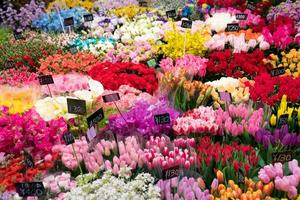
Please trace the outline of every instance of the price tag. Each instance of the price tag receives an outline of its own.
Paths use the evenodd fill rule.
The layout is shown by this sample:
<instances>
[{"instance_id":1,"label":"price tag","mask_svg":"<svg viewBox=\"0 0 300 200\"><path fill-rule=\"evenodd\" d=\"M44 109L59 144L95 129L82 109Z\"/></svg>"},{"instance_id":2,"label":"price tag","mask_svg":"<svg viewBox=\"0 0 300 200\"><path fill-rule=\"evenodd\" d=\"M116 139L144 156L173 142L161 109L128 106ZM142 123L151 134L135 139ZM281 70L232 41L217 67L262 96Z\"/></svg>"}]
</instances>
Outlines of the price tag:
<instances>
[{"instance_id":1,"label":"price tag","mask_svg":"<svg viewBox=\"0 0 300 200\"><path fill-rule=\"evenodd\" d=\"M288 120L289 114L285 114L280 116L278 121L277 126L279 128L284 125L288 123Z\"/></svg>"},{"instance_id":2,"label":"price tag","mask_svg":"<svg viewBox=\"0 0 300 200\"><path fill-rule=\"evenodd\" d=\"M24 39L22 33L22 32L15 31L14 34L13 34L15 39L18 40Z\"/></svg>"},{"instance_id":3,"label":"price tag","mask_svg":"<svg viewBox=\"0 0 300 200\"><path fill-rule=\"evenodd\" d=\"M44 85L53 84L54 82L52 75L42 75L44 76L39 76L38 78L40 85Z\"/></svg>"},{"instance_id":4,"label":"price tag","mask_svg":"<svg viewBox=\"0 0 300 200\"><path fill-rule=\"evenodd\" d=\"M232 101L231 94L227 92L219 92L220 98L222 101L230 103Z\"/></svg>"},{"instance_id":5,"label":"price tag","mask_svg":"<svg viewBox=\"0 0 300 200\"><path fill-rule=\"evenodd\" d=\"M293 153L295 152L291 151L287 151L283 152L278 152L272 153L272 162L274 163L278 162L283 163L291 161L293 158Z\"/></svg>"},{"instance_id":6,"label":"price tag","mask_svg":"<svg viewBox=\"0 0 300 200\"><path fill-rule=\"evenodd\" d=\"M6 69L10 69L14 68L14 62L12 61L7 61L6 63L5 61L4 68Z\"/></svg>"},{"instance_id":7,"label":"price tag","mask_svg":"<svg viewBox=\"0 0 300 200\"><path fill-rule=\"evenodd\" d=\"M42 182L23 182L21 183L15 183L16 190L19 195L19 196L23 197L32 196L39 196L37 197L44 196L45 194L45 189Z\"/></svg>"},{"instance_id":8,"label":"price tag","mask_svg":"<svg viewBox=\"0 0 300 200\"><path fill-rule=\"evenodd\" d=\"M31 155L26 151L24 151L24 162L27 168L33 168L35 166L34 161Z\"/></svg>"},{"instance_id":9,"label":"price tag","mask_svg":"<svg viewBox=\"0 0 300 200\"><path fill-rule=\"evenodd\" d=\"M95 139L96 135L96 131L94 127L90 127L92 128L88 129L87 136L89 142L91 142L94 137Z\"/></svg>"},{"instance_id":10,"label":"price tag","mask_svg":"<svg viewBox=\"0 0 300 200\"><path fill-rule=\"evenodd\" d=\"M71 46L69 49L72 55L73 53L73 55L76 54L78 52L77 48L74 44L74 46Z\"/></svg>"},{"instance_id":11,"label":"price tag","mask_svg":"<svg viewBox=\"0 0 300 200\"><path fill-rule=\"evenodd\" d=\"M176 177L183 176L183 169L179 169L179 166L175 166L177 167L168 168L170 169L163 170L163 179L165 180L170 179Z\"/></svg>"},{"instance_id":12,"label":"price tag","mask_svg":"<svg viewBox=\"0 0 300 200\"><path fill-rule=\"evenodd\" d=\"M238 183L242 183L242 185L245 181L245 179L243 173L241 169L239 169L238 172Z\"/></svg>"},{"instance_id":13,"label":"price tag","mask_svg":"<svg viewBox=\"0 0 300 200\"><path fill-rule=\"evenodd\" d=\"M147 7L148 5L146 1L139 1L139 6L143 7Z\"/></svg>"},{"instance_id":14,"label":"price tag","mask_svg":"<svg viewBox=\"0 0 300 200\"><path fill-rule=\"evenodd\" d=\"M70 26L74 25L74 18L72 17L68 17L70 18L65 18L64 21L64 25L66 26Z\"/></svg>"},{"instance_id":15,"label":"price tag","mask_svg":"<svg viewBox=\"0 0 300 200\"><path fill-rule=\"evenodd\" d=\"M92 14L86 14L82 17L84 17L84 21L87 22L93 21L94 19Z\"/></svg>"},{"instance_id":16,"label":"price tag","mask_svg":"<svg viewBox=\"0 0 300 200\"><path fill-rule=\"evenodd\" d=\"M152 60L147 61L147 65L150 67L156 67L157 65L157 63L155 59L150 59Z\"/></svg>"},{"instance_id":17,"label":"price tag","mask_svg":"<svg viewBox=\"0 0 300 200\"><path fill-rule=\"evenodd\" d=\"M163 124L170 124L170 117L169 113L164 113L166 114L155 115L154 117L155 123L156 125Z\"/></svg>"},{"instance_id":18,"label":"price tag","mask_svg":"<svg viewBox=\"0 0 300 200\"><path fill-rule=\"evenodd\" d=\"M236 19L239 20L246 20L248 15L243 13L237 13L236 15Z\"/></svg>"},{"instance_id":19,"label":"price tag","mask_svg":"<svg viewBox=\"0 0 300 200\"><path fill-rule=\"evenodd\" d=\"M63 134L63 138L66 145L72 144L76 142L75 141L74 137L71 132L66 132L68 133Z\"/></svg>"},{"instance_id":20,"label":"price tag","mask_svg":"<svg viewBox=\"0 0 300 200\"><path fill-rule=\"evenodd\" d=\"M237 23L230 23L232 24L227 24L227 26L225 30L227 32L236 32L240 30L239 24Z\"/></svg>"},{"instance_id":21,"label":"price tag","mask_svg":"<svg viewBox=\"0 0 300 200\"><path fill-rule=\"evenodd\" d=\"M168 18L170 18L175 19L177 15L176 16L176 11L174 10L170 10L166 12L167 19Z\"/></svg>"},{"instance_id":22,"label":"price tag","mask_svg":"<svg viewBox=\"0 0 300 200\"><path fill-rule=\"evenodd\" d=\"M192 21L190 20L182 20L181 27L184 28L188 28L188 29L192 28Z\"/></svg>"},{"instance_id":23,"label":"price tag","mask_svg":"<svg viewBox=\"0 0 300 200\"><path fill-rule=\"evenodd\" d=\"M284 67L280 67L278 68L272 69L271 71L271 75L272 77L281 75L285 74L285 70Z\"/></svg>"},{"instance_id":24,"label":"price tag","mask_svg":"<svg viewBox=\"0 0 300 200\"><path fill-rule=\"evenodd\" d=\"M68 113L82 115L86 114L86 102L85 100L73 99L67 98Z\"/></svg>"},{"instance_id":25,"label":"price tag","mask_svg":"<svg viewBox=\"0 0 300 200\"><path fill-rule=\"evenodd\" d=\"M252 11L256 10L256 6L251 2L248 2L247 5L247 9L252 10Z\"/></svg>"},{"instance_id":26,"label":"price tag","mask_svg":"<svg viewBox=\"0 0 300 200\"><path fill-rule=\"evenodd\" d=\"M107 18L103 20L103 23L110 23L112 21L108 18Z\"/></svg>"},{"instance_id":27,"label":"price tag","mask_svg":"<svg viewBox=\"0 0 300 200\"><path fill-rule=\"evenodd\" d=\"M115 93L111 94L102 96L103 100L105 103L110 102L112 102L120 100L120 97L118 93Z\"/></svg>"},{"instance_id":28,"label":"price tag","mask_svg":"<svg viewBox=\"0 0 300 200\"><path fill-rule=\"evenodd\" d=\"M104 118L104 115L103 108L101 108L87 118L88 127L90 128L92 127L99 122Z\"/></svg>"}]
</instances>

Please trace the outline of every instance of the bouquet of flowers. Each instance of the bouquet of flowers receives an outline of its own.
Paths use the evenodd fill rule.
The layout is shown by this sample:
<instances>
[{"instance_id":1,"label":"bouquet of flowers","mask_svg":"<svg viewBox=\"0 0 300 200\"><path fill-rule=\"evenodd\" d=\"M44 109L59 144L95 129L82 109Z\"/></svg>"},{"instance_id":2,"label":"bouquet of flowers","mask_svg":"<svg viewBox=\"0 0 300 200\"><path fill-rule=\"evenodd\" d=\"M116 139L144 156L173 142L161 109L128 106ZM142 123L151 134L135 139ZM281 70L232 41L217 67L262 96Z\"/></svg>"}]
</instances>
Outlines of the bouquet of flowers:
<instances>
[{"instance_id":1,"label":"bouquet of flowers","mask_svg":"<svg viewBox=\"0 0 300 200\"><path fill-rule=\"evenodd\" d=\"M299 88L297 87L293 87L293 85L297 85L300 84L300 78L292 79L294 78L288 77L278 77L280 76L272 77L268 73L264 73L254 78L255 84L252 86L250 86L250 98L255 101L261 101L269 105L274 105L275 103L280 101L283 95L287 95L288 102L289 101L293 102L295 103L299 101Z\"/></svg>"},{"instance_id":2,"label":"bouquet of flowers","mask_svg":"<svg viewBox=\"0 0 300 200\"><path fill-rule=\"evenodd\" d=\"M40 17L44 12L45 3L43 2L38 2L34 0L31 0L29 3L24 5L19 11L15 9L11 3L8 4L6 8L0 8L0 18L3 23L4 24L14 29L14 30L23 31L27 28L31 27L33 21Z\"/></svg>"},{"instance_id":3,"label":"bouquet of flowers","mask_svg":"<svg viewBox=\"0 0 300 200\"><path fill-rule=\"evenodd\" d=\"M80 7L76 7L76 8L61 10L56 10L52 12L48 13L44 13L37 19L32 22L32 26L35 28L40 29L46 32L65 32L66 28L64 25L64 19L71 17L73 17L74 23L73 28L77 29L82 25L82 21L83 15L87 14L86 10Z\"/></svg>"},{"instance_id":4,"label":"bouquet of flowers","mask_svg":"<svg viewBox=\"0 0 300 200\"><path fill-rule=\"evenodd\" d=\"M50 153L53 145L57 143L60 143L61 135L66 131L67 127L65 121L61 118L56 120L52 120L47 122L42 119L37 112L32 109L22 114L14 114L10 115L8 109L2 106L1 111L1 115L0 122L1 120L0 152L19 154L26 148L29 148L30 153L37 158L41 158L48 153Z\"/></svg>"},{"instance_id":5,"label":"bouquet of flowers","mask_svg":"<svg viewBox=\"0 0 300 200\"><path fill-rule=\"evenodd\" d=\"M184 113L182 117L176 119L173 126L173 129L176 135L189 135L193 133L196 134L203 134L207 133L215 135L219 129L218 125L215 120L217 116L214 110L210 107L206 107L200 106L200 107Z\"/></svg>"},{"instance_id":6,"label":"bouquet of flowers","mask_svg":"<svg viewBox=\"0 0 300 200\"><path fill-rule=\"evenodd\" d=\"M39 72L47 75L50 74L59 74L71 72L85 72L89 70L97 61L94 55L93 54L78 52L75 54L68 53L64 54L56 54L52 55L40 60L41 65L39 69Z\"/></svg>"},{"instance_id":7,"label":"bouquet of flowers","mask_svg":"<svg viewBox=\"0 0 300 200\"><path fill-rule=\"evenodd\" d=\"M87 72L92 79L100 81L103 85L105 89L117 90L121 85L128 85L149 93L152 94L157 90L158 84L156 79L155 70L148 67L142 64L126 63L116 63L105 62L101 63L98 63Z\"/></svg>"},{"instance_id":8,"label":"bouquet of flowers","mask_svg":"<svg viewBox=\"0 0 300 200\"><path fill-rule=\"evenodd\" d=\"M179 115L179 114L176 110L169 106L166 100L162 100L155 103L156 104L151 104L143 101L137 102L135 106L126 113L123 113L122 116L118 115L112 116L109 119L109 128L115 133L122 136L126 136L134 134L141 135L147 138L148 137L154 135L169 134L171 130L172 125L174 121ZM154 116L160 114L164 114L168 113L170 117L170 124L156 124Z\"/></svg>"},{"instance_id":9,"label":"bouquet of flowers","mask_svg":"<svg viewBox=\"0 0 300 200\"><path fill-rule=\"evenodd\" d=\"M130 45L125 45L121 43L117 43L114 48L110 49L105 56L105 61L116 63L114 62L130 62L137 63L146 62L146 61L151 59L152 58L158 53L158 49L148 41L137 41Z\"/></svg>"},{"instance_id":10,"label":"bouquet of flowers","mask_svg":"<svg viewBox=\"0 0 300 200\"><path fill-rule=\"evenodd\" d=\"M161 39L162 37L161 29L163 22L158 20L159 18L157 15L153 14L142 14L144 15L137 16L134 21L127 21L120 27L115 30L114 34L114 38L116 39L120 39L123 44L131 44L138 41L140 42L143 41L151 41L151 40L155 42Z\"/></svg>"}]
</instances>

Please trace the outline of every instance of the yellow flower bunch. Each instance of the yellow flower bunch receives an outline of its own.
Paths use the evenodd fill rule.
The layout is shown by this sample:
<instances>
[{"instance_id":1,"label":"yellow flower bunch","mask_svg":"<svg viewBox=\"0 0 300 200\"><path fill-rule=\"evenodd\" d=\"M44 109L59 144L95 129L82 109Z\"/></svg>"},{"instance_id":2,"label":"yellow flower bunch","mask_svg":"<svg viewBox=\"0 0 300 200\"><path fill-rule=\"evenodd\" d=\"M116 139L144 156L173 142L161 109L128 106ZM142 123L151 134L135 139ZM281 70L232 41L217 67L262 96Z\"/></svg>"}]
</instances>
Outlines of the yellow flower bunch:
<instances>
[{"instance_id":1,"label":"yellow flower bunch","mask_svg":"<svg viewBox=\"0 0 300 200\"><path fill-rule=\"evenodd\" d=\"M272 68L280 67L284 67L285 69L285 76L290 76L294 78L296 78L300 77L300 50L292 49L287 53L286 54L283 50L281 53L282 57L281 62L279 59L277 55L271 54L269 59L266 59L264 60L265 64L270 64L274 67Z\"/></svg>"},{"instance_id":2,"label":"yellow flower bunch","mask_svg":"<svg viewBox=\"0 0 300 200\"><path fill-rule=\"evenodd\" d=\"M164 36L164 40L167 44L161 44L160 47L161 51L166 57L170 57L174 60L181 57L185 54L189 54L203 56L205 53L207 49L204 45L204 43L210 39L210 31L208 27L204 27L203 29L198 30L195 32L191 32L191 30L187 29L185 33L180 32L176 27L175 23L172 24L173 28L170 30L166 31ZM185 53L184 50L184 45L185 47Z\"/></svg>"},{"instance_id":3,"label":"yellow flower bunch","mask_svg":"<svg viewBox=\"0 0 300 200\"><path fill-rule=\"evenodd\" d=\"M281 115L287 114L289 115L288 120L288 122L291 122L292 120L292 114L294 111L298 112L298 123L300 127L300 108L292 107L288 107L287 104L287 96L283 94L280 105L277 111L277 115L273 114L272 115L270 119L270 123L272 126L276 126L277 122Z\"/></svg>"},{"instance_id":4,"label":"yellow flower bunch","mask_svg":"<svg viewBox=\"0 0 300 200\"><path fill-rule=\"evenodd\" d=\"M55 7L59 7L61 9L65 9L77 7L82 7L88 10L91 10L93 8L94 4L92 1L88 0L56 0L50 3L49 4L46 10L48 12L54 11L55 9Z\"/></svg>"},{"instance_id":5,"label":"yellow flower bunch","mask_svg":"<svg viewBox=\"0 0 300 200\"><path fill-rule=\"evenodd\" d=\"M12 114L18 113L22 113L28 110L33 107L34 104L39 97L40 96L40 92L38 88L33 86L31 86L20 88L13 87L7 86L1 86L0 89L0 106L4 106L9 107L9 113Z\"/></svg>"},{"instance_id":6,"label":"yellow flower bunch","mask_svg":"<svg viewBox=\"0 0 300 200\"><path fill-rule=\"evenodd\" d=\"M252 180L245 177L245 181L246 191L244 191L236 184L235 184L233 180L229 180L228 183L228 187L227 187L223 184L219 184L216 191L212 190L211 199L214 200L225 200L232 199L251 200L262 199L269 200L273 199L269 196L272 192L274 187L274 183L272 182L269 183L264 185L260 180L256 183Z\"/></svg>"},{"instance_id":7,"label":"yellow flower bunch","mask_svg":"<svg viewBox=\"0 0 300 200\"><path fill-rule=\"evenodd\" d=\"M120 7L122 8L117 8L111 11L111 13L119 17L125 17L125 16L131 19L135 17L137 15L143 14L143 13L152 11L154 9L146 7L142 7L135 5L129 5L131 6Z\"/></svg>"}]
</instances>

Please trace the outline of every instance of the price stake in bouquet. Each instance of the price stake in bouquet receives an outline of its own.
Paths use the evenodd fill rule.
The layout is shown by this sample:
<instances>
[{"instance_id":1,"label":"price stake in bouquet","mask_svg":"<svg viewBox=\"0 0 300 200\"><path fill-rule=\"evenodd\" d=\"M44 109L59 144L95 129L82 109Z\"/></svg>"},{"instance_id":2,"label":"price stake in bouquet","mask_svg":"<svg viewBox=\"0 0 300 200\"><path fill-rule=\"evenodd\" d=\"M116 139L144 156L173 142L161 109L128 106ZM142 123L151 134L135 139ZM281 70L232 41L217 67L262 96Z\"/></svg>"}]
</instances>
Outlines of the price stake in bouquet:
<instances>
[{"instance_id":1,"label":"price stake in bouquet","mask_svg":"<svg viewBox=\"0 0 300 200\"><path fill-rule=\"evenodd\" d=\"M87 118L87 123L89 128L87 134L88 141L92 142L92 139L96 137L96 131L94 127L94 126L102 120L104 119L104 113L103 108L101 108L95 112Z\"/></svg>"},{"instance_id":2,"label":"price stake in bouquet","mask_svg":"<svg viewBox=\"0 0 300 200\"><path fill-rule=\"evenodd\" d=\"M175 19L177 15L176 12L176 10L170 10L166 12L167 19L168 18Z\"/></svg>"},{"instance_id":3,"label":"price stake in bouquet","mask_svg":"<svg viewBox=\"0 0 300 200\"><path fill-rule=\"evenodd\" d=\"M186 29L191 29L192 27L192 21L190 20L182 20L181 27L185 29L184 44L184 50L183 51L185 52L183 52L185 56L186 48Z\"/></svg>"},{"instance_id":4,"label":"price stake in bouquet","mask_svg":"<svg viewBox=\"0 0 300 200\"><path fill-rule=\"evenodd\" d=\"M50 89L49 84L54 84L54 81L52 75L41 75L43 76L39 76L38 78L40 85L47 85L49 93L52 99L52 94Z\"/></svg>"},{"instance_id":5,"label":"price stake in bouquet","mask_svg":"<svg viewBox=\"0 0 300 200\"><path fill-rule=\"evenodd\" d=\"M128 128L128 125L126 120L122 114L116 103L116 101L120 100L120 98L119 93L115 93L111 94L102 96L104 103L106 103L113 102L118 111L120 115L123 119L125 122ZM115 141L117 145L117 150L119 155L119 150L117 138L115 133L113 133Z\"/></svg>"},{"instance_id":6,"label":"price stake in bouquet","mask_svg":"<svg viewBox=\"0 0 300 200\"><path fill-rule=\"evenodd\" d=\"M6 70L14 68L14 62L12 61L7 61L6 63L5 61L4 68Z\"/></svg>"},{"instance_id":7,"label":"price stake in bouquet","mask_svg":"<svg viewBox=\"0 0 300 200\"><path fill-rule=\"evenodd\" d=\"M240 30L239 24L237 23L229 23L231 24L227 24L227 26L225 30L227 32L236 32Z\"/></svg>"},{"instance_id":8,"label":"price stake in bouquet","mask_svg":"<svg viewBox=\"0 0 300 200\"><path fill-rule=\"evenodd\" d=\"M284 67L280 67L273 69L269 72L271 72L271 75L272 77L281 75L285 74L285 70Z\"/></svg>"},{"instance_id":9,"label":"price stake in bouquet","mask_svg":"<svg viewBox=\"0 0 300 200\"><path fill-rule=\"evenodd\" d=\"M22 36L22 32L18 31L14 31L13 35L14 35L15 40L19 40L24 39L23 34Z\"/></svg>"},{"instance_id":10,"label":"price stake in bouquet","mask_svg":"<svg viewBox=\"0 0 300 200\"><path fill-rule=\"evenodd\" d=\"M148 5L146 1L139 1L139 6L142 7L148 7Z\"/></svg>"},{"instance_id":11,"label":"price stake in bouquet","mask_svg":"<svg viewBox=\"0 0 300 200\"><path fill-rule=\"evenodd\" d=\"M283 114L282 116L281 114L278 120L277 127L280 128L284 125L288 123L288 120L289 114Z\"/></svg>"},{"instance_id":12,"label":"price stake in bouquet","mask_svg":"<svg viewBox=\"0 0 300 200\"><path fill-rule=\"evenodd\" d=\"M293 156L294 152L292 151L286 151L282 152L278 152L272 153L272 162L274 163L279 162L283 163L291 161L293 158Z\"/></svg>"},{"instance_id":13,"label":"price stake in bouquet","mask_svg":"<svg viewBox=\"0 0 300 200\"><path fill-rule=\"evenodd\" d=\"M68 27L70 33L71 31L71 27L74 26L74 18L72 17L68 17L70 18L65 18L64 21L64 26L67 27Z\"/></svg>"},{"instance_id":14,"label":"price stake in bouquet","mask_svg":"<svg viewBox=\"0 0 300 200\"><path fill-rule=\"evenodd\" d=\"M184 173L183 169L182 169L178 166L177 166L163 170L163 179L165 180L170 179L176 177L183 176Z\"/></svg>"},{"instance_id":15,"label":"price stake in bouquet","mask_svg":"<svg viewBox=\"0 0 300 200\"><path fill-rule=\"evenodd\" d=\"M246 20L248 15L243 13L237 13L236 15L236 19L239 20Z\"/></svg>"},{"instance_id":16,"label":"price stake in bouquet","mask_svg":"<svg viewBox=\"0 0 300 200\"><path fill-rule=\"evenodd\" d=\"M154 115L155 124L157 125L164 124L170 124L170 117L169 113L165 113L165 114Z\"/></svg>"},{"instance_id":17,"label":"price stake in bouquet","mask_svg":"<svg viewBox=\"0 0 300 200\"><path fill-rule=\"evenodd\" d=\"M22 182L20 183L15 183L16 190L19 195L20 196L22 197L35 196L39 197L44 196L46 195L45 190L45 189L42 182Z\"/></svg>"},{"instance_id":18,"label":"price stake in bouquet","mask_svg":"<svg viewBox=\"0 0 300 200\"><path fill-rule=\"evenodd\" d=\"M84 17L84 21L86 22L90 22L94 20L94 18L92 14L86 14L82 17Z\"/></svg>"}]
</instances>

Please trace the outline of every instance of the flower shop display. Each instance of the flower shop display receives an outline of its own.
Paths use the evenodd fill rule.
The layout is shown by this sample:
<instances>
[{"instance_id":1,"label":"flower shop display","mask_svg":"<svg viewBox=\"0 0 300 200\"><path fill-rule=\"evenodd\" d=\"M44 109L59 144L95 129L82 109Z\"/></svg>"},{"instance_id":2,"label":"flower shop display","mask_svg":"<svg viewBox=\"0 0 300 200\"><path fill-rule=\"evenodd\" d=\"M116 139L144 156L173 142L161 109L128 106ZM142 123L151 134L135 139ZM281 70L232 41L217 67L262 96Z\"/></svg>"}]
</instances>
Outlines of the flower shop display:
<instances>
[{"instance_id":1,"label":"flower shop display","mask_svg":"<svg viewBox=\"0 0 300 200\"><path fill-rule=\"evenodd\" d=\"M149 1L125 0L66 0L28 1L0 1L0 199L7 200L16 199L33 200L41 199L64 200L71 199L136 200L217 200L238 199L243 200L300 199L300 169L299 165L300 129L300 22L299 1L235 0L214 1L210 0L153 0Z\"/></svg>"}]
</instances>

